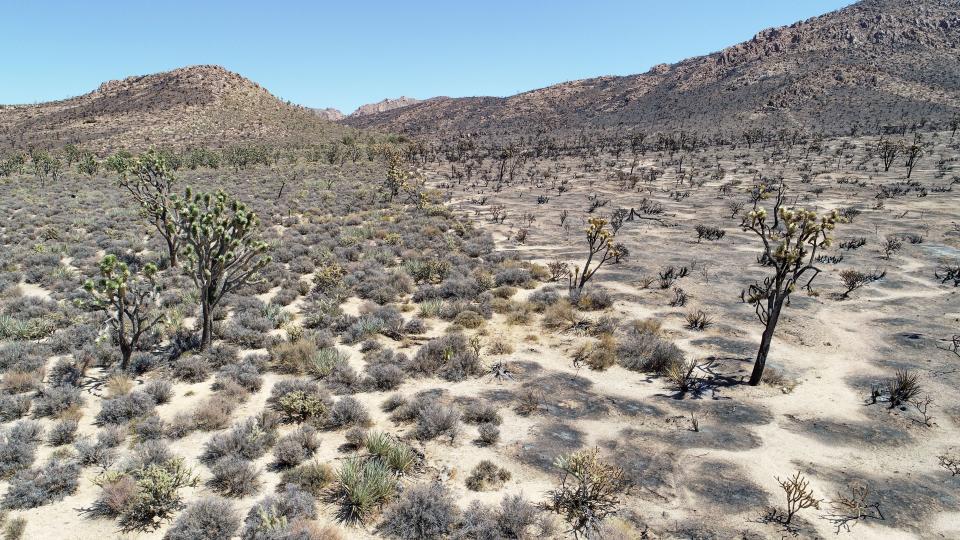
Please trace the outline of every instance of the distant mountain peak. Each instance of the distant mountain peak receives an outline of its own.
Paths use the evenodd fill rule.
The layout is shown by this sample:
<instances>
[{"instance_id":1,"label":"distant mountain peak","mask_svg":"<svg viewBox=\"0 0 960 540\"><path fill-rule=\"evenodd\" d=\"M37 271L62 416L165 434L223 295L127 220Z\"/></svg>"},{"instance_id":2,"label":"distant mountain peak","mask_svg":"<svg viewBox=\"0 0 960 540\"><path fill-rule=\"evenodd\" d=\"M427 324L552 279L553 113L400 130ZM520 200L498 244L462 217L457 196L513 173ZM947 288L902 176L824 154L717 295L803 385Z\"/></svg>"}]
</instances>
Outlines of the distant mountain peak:
<instances>
[{"instance_id":1,"label":"distant mountain peak","mask_svg":"<svg viewBox=\"0 0 960 540\"><path fill-rule=\"evenodd\" d=\"M365 116L385 112L415 104L422 102L421 100L404 96L396 98L387 98L375 103L362 105L355 110L350 116Z\"/></svg>"}]
</instances>

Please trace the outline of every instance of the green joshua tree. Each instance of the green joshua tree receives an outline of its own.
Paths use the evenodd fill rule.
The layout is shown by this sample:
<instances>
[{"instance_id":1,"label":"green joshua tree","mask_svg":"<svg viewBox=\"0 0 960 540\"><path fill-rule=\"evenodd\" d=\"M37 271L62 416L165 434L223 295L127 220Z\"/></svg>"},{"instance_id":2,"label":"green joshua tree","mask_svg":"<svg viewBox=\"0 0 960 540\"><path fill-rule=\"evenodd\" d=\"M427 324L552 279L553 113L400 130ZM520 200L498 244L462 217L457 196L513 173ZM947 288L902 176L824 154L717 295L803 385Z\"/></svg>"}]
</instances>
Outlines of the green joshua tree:
<instances>
[{"instance_id":1,"label":"green joshua tree","mask_svg":"<svg viewBox=\"0 0 960 540\"><path fill-rule=\"evenodd\" d=\"M175 208L178 221L179 238L184 247L183 254L186 260L185 270L199 289L202 314L201 350L212 342L213 311L223 296L246 284L254 282L256 273L272 260L265 253L268 245L259 239L257 233L259 219L244 203L230 198L222 191L212 194L193 193L188 187L184 198L175 198Z\"/></svg>"},{"instance_id":2,"label":"green joshua tree","mask_svg":"<svg viewBox=\"0 0 960 540\"><path fill-rule=\"evenodd\" d=\"M626 250L624 246L614 242L615 233L607 227L607 222L604 218L595 217L589 219L588 226L585 231L588 247L588 255L582 269L578 266L574 266L574 270L569 277L569 290L582 291L586 284L603 265L611 261L618 260L626 255ZM596 263L593 267L591 263Z\"/></svg>"},{"instance_id":3,"label":"green joshua tree","mask_svg":"<svg viewBox=\"0 0 960 540\"><path fill-rule=\"evenodd\" d=\"M173 213L172 200L175 179L164 154L151 150L133 159L118 158L115 162L108 160L108 168L117 171L120 175L120 186L128 190L166 243L168 248L169 267L174 267L178 265L179 238Z\"/></svg>"},{"instance_id":4,"label":"green joshua tree","mask_svg":"<svg viewBox=\"0 0 960 540\"><path fill-rule=\"evenodd\" d=\"M77 171L90 177L96 174L100 168L100 163L92 152L83 151L78 159L77 166Z\"/></svg>"},{"instance_id":5,"label":"green joshua tree","mask_svg":"<svg viewBox=\"0 0 960 540\"><path fill-rule=\"evenodd\" d=\"M804 286L809 292L813 280L820 271L815 264L818 249L829 247L832 240L832 231L840 218L836 211L819 218L815 212L804 209L786 209L778 206L776 219L770 223L766 209L756 207L743 218L742 229L755 233L762 241L763 253L759 260L765 263L771 275L741 291L741 300L754 306L757 317L764 326L761 342L749 383L754 386L760 383L776 326L785 302L789 305L789 298L801 281L805 280Z\"/></svg>"},{"instance_id":6,"label":"green joshua tree","mask_svg":"<svg viewBox=\"0 0 960 540\"><path fill-rule=\"evenodd\" d=\"M155 303L159 291L155 278L158 269L151 263L145 265L139 273L133 274L126 263L120 262L115 255L109 254L104 257L99 265L100 277L95 280L87 280L83 286L92 296L92 307L108 314L108 323L112 329L120 347L122 360L121 369L125 371L128 367L132 353L137 349L142 336L163 320L163 314L156 314Z\"/></svg>"}]
</instances>

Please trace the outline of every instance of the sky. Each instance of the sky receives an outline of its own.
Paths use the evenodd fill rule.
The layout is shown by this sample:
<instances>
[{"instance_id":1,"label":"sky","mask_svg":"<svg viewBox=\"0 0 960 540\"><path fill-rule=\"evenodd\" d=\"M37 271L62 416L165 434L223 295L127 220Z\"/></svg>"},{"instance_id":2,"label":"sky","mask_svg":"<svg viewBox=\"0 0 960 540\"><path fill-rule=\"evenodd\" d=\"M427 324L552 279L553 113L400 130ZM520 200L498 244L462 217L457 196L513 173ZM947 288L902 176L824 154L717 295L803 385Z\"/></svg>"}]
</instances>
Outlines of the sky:
<instances>
[{"instance_id":1,"label":"sky","mask_svg":"<svg viewBox=\"0 0 960 540\"><path fill-rule=\"evenodd\" d=\"M0 50L5 51L0 66L0 104L35 103L88 93L104 81L200 64L219 64L255 81L281 98L312 107L334 107L348 113L360 105L402 95L420 98L439 96L509 95L565 81L596 76L643 73L653 66L711 52L749 39L761 29L788 24L850 5L851 0L578 0L391 1L200 1L0 0Z\"/></svg>"}]
</instances>

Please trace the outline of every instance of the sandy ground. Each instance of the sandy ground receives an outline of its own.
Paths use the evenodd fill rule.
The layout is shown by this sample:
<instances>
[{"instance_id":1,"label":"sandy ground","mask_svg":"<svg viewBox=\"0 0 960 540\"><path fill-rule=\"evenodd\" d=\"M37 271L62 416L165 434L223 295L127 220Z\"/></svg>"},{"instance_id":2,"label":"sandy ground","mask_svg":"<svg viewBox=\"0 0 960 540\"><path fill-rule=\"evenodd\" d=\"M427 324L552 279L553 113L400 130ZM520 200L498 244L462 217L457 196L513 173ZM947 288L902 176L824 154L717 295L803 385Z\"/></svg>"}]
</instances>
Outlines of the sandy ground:
<instances>
[{"instance_id":1,"label":"sandy ground","mask_svg":"<svg viewBox=\"0 0 960 540\"><path fill-rule=\"evenodd\" d=\"M740 291L765 271L756 262L757 240L739 228L726 203L745 199L744 190L756 176L785 176L791 199L819 211L837 207L856 207L862 214L837 228L837 240L864 235L868 244L856 250L829 249L845 256L841 264L825 264L816 284L817 296L796 293L778 328L768 366L783 373L787 386L719 385L702 396L677 396L662 379L615 366L601 372L573 365L573 350L593 338L576 332L554 333L542 328L536 316L530 324L513 325L497 314L479 330L486 336L512 343L515 352L504 357L523 368L513 382L484 377L453 384L435 379L406 380L399 394L441 387L452 397L480 397L497 404L503 417L501 442L489 448L475 445L476 427L465 425L459 442L418 444L428 462L419 479L443 478L465 508L473 499L495 504L508 492L539 502L556 481L553 457L577 449L598 445L606 458L627 470L635 485L624 498L622 516L656 538L826 538L836 536L863 539L960 538L960 480L939 467L937 457L960 445L960 402L956 394L960 359L936 347L960 328L960 290L933 278L939 260L960 255L958 190L892 198L876 209L877 186L903 180L902 166L885 173L864 153L866 140L856 138L838 170L833 150L843 141L829 141L822 155L773 157L769 149L703 150L685 157L683 173L706 179L700 187L677 186L678 173L668 157L651 151L638 162L638 169L661 168L663 175L634 189L620 189L610 171L630 168L627 158L534 160L524 167L552 173L549 180L515 182L498 192L476 172L472 182L451 178L451 163L431 163L423 170L430 183L447 194L451 206L491 231L500 250L516 251L526 260L544 263L557 259L579 264L586 248L581 233L586 218L621 208L639 208L644 197L663 204L662 221L627 221L616 237L631 250L627 261L600 269L593 282L612 292L616 301L608 311L583 314L594 319L606 313L621 322L654 318L691 359L715 358L721 372L737 381L748 376L762 329L749 306L739 302ZM58 503L15 513L28 519L27 538L162 538L165 527L151 533L119 533L114 520L82 518L77 511L96 500L95 470L86 469L77 493ZM932 427L921 424L915 411L864 404L872 385L890 378L898 367L919 371L924 391L934 398ZM823 505L800 512L791 531L760 519L767 507L784 505L777 479L801 470ZM866 482L885 519L854 520L848 533L829 519L830 503L853 480ZM960 170L948 135L940 134L932 155L924 158L912 176L924 186L946 185ZM514 477L499 491L477 493L466 490L462 479L482 459L492 459L510 470ZM670 307L671 290L641 287L642 280L671 265L688 265L691 274L677 282L691 297L686 307ZM210 382L176 385L174 400L157 408L163 420L193 409L211 394ZM840 300L840 268L886 269L886 277ZM395 425L380 408L386 393L368 391L355 396L370 409L375 428L403 436L409 427ZM533 383L547 389L541 412L522 417L510 407L516 392ZM198 432L170 444L206 480L210 471L197 460L210 433ZM262 388L234 412L235 422L261 410L280 375L267 373ZM345 457L343 431L322 432L318 460L334 464ZM904 243L903 249L886 261L878 250L886 234L923 233L923 243ZM257 462L265 471L263 493L236 501L241 514L277 484L280 475L268 470L270 453ZM709 312L714 323L701 333L685 328L684 314L695 308ZM693 228L698 222L723 228L727 233L721 241L697 243ZM80 433L94 433L98 399L87 399ZM347 538L372 538L373 528L339 525ZM358 346L340 345L358 370L364 365ZM504 223L491 223L490 207L501 205L509 215ZM333 523L334 506L320 502L321 521ZM801 163L817 173L809 184L799 181ZM363 302L353 298L342 307L347 314L358 314ZM447 323L432 318L429 336L441 335ZM186 492L186 501L209 492L203 483ZM611 202L588 215L590 196ZM741 179L731 195L722 195L721 184ZM513 240L521 226L530 229L524 245ZM708 178L717 163L727 171L723 179ZM560 195L551 187L566 179L570 189ZM43 296L43 289L25 286L22 294ZM567 227L559 226L559 211L568 210ZM699 432L691 429L690 414L699 418ZM690 193L680 201L670 197L676 191ZM549 203L537 204L539 194L549 194ZM533 291L520 290L514 300L522 300ZM37 463L52 450L42 445ZM298 302L286 308L299 318ZM525 212L536 219L523 225ZM947 159L945 177L938 164Z\"/></svg>"}]
</instances>

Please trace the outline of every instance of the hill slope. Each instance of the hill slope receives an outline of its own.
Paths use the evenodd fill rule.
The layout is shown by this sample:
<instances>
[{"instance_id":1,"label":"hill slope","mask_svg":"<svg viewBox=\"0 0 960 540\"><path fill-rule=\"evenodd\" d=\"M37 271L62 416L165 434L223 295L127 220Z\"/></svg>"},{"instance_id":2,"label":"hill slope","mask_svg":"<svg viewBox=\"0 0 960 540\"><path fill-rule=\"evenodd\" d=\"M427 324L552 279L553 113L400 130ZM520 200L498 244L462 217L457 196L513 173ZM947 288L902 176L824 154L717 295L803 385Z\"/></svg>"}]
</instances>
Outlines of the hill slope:
<instances>
[{"instance_id":1,"label":"hill slope","mask_svg":"<svg viewBox=\"0 0 960 540\"><path fill-rule=\"evenodd\" d=\"M854 126L871 132L882 126L927 119L940 121L960 112L960 0L866 0L843 9L785 27L763 30L751 40L712 54L654 68L644 74L620 77L610 76L568 82L504 98L488 97L440 98L364 116L350 116L342 121L348 125L421 135L445 131L504 133L627 126L648 130L700 129L742 129L746 124L805 128L845 134Z\"/></svg>"},{"instance_id":2,"label":"hill slope","mask_svg":"<svg viewBox=\"0 0 960 540\"><path fill-rule=\"evenodd\" d=\"M0 148L24 148L30 145L57 146L79 142L92 149L139 148L162 145L178 146L201 145L217 147L246 142L291 145L320 142L353 130L326 120L309 109L283 102L255 83L221 67L205 65L187 67L167 72L106 82L93 92L65 100L38 104L0 107Z\"/></svg>"}]
</instances>

